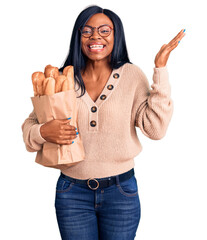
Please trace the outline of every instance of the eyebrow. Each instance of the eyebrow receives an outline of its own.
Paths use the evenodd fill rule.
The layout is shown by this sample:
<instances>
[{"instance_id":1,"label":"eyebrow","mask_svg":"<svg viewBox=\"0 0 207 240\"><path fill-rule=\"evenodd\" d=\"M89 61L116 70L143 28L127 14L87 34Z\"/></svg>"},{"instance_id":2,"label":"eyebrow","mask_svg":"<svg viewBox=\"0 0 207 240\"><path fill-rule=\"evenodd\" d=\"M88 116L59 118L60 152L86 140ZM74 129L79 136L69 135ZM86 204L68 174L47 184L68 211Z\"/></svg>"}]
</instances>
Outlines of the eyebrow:
<instances>
[{"instance_id":1,"label":"eyebrow","mask_svg":"<svg viewBox=\"0 0 207 240\"><path fill-rule=\"evenodd\" d=\"M111 26L109 24L103 24L97 27L106 26L104 25ZM93 27L89 25L85 25L85 26L93 28Z\"/></svg>"}]
</instances>

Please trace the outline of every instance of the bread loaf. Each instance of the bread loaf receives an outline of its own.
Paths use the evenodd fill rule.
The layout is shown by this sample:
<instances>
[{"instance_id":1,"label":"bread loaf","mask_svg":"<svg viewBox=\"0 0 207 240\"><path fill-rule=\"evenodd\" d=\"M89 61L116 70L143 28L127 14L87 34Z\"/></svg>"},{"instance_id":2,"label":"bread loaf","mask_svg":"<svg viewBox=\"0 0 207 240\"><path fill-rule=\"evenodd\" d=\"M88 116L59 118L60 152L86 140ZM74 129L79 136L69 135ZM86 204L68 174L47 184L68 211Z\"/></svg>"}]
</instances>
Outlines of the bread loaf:
<instances>
[{"instance_id":1,"label":"bread loaf","mask_svg":"<svg viewBox=\"0 0 207 240\"><path fill-rule=\"evenodd\" d=\"M45 68L44 72L46 79L47 77L51 77L55 78L60 75L59 72L58 68L56 67L50 66L52 65L47 65Z\"/></svg>"},{"instance_id":2,"label":"bread loaf","mask_svg":"<svg viewBox=\"0 0 207 240\"><path fill-rule=\"evenodd\" d=\"M68 66L63 69L63 76L64 74L67 78L68 83L65 83L64 81L64 89L68 88L68 90L74 89L74 69L72 65ZM65 91L67 91L66 89Z\"/></svg>"},{"instance_id":3,"label":"bread loaf","mask_svg":"<svg viewBox=\"0 0 207 240\"><path fill-rule=\"evenodd\" d=\"M65 75L60 75L56 77L55 82L55 93L57 93L62 91L62 86L64 81L68 79L67 78Z\"/></svg>"},{"instance_id":4,"label":"bread loaf","mask_svg":"<svg viewBox=\"0 0 207 240\"><path fill-rule=\"evenodd\" d=\"M34 72L32 75L32 81L33 85L34 95L36 96L40 95L39 96L43 95L43 82L45 78L45 76L43 72Z\"/></svg>"},{"instance_id":5,"label":"bread loaf","mask_svg":"<svg viewBox=\"0 0 207 240\"><path fill-rule=\"evenodd\" d=\"M47 65L44 70L44 74L43 72L34 72L32 75L32 79L34 94L34 96L50 95L63 91L67 91L73 89L74 89L74 69L72 65L66 66L63 70L63 74L60 74L58 68L50 65Z\"/></svg>"},{"instance_id":6,"label":"bread loaf","mask_svg":"<svg viewBox=\"0 0 207 240\"><path fill-rule=\"evenodd\" d=\"M52 77L47 77L43 82L43 94L46 95L51 95L55 94L55 79Z\"/></svg>"},{"instance_id":7,"label":"bread loaf","mask_svg":"<svg viewBox=\"0 0 207 240\"><path fill-rule=\"evenodd\" d=\"M34 96L38 96L37 87L37 80L36 73L33 73L32 76L32 80L33 86Z\"/></svg>"}]
</instances>

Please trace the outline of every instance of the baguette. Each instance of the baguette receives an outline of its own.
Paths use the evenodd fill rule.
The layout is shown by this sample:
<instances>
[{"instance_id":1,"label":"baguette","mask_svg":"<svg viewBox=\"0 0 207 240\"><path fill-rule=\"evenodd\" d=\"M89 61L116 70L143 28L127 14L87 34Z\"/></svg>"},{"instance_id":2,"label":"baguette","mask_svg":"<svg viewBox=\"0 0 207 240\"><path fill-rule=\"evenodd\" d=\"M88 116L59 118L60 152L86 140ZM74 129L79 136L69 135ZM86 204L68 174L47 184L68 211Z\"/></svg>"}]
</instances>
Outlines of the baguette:
<instances>
[{"instance_id":1,"label":"baguette","mask_svg":"<svg viewBox=\"0 0 207 240\"><path fill-rule=\"evenodd\" d=\"M52 77L47 77L43 82L43 94L46 95L53 95L55 92L55 79Z\"/></svg>"},{"instance_id":2,"label":"baguette","mask_svg":"<svg viewBox=\"0 0 207 240\"><path fill-rule=\"evenodd\" d=\"M72 68L74 67L71 65L67 66L63 69L63 75L67 76L68 71Z\"/></svg>"},{"instance_id":3,"label":"baguette","mask_svg":"<svg viewBox=\"0 0 207 240\"><path fill-rule=\"evenodd\" d=\"M32 75L32 79L34 94L34 96L50 95L63 91L67 91L73 89L74 89L74 69L72 65L66 66L63 70L63 74L60 74L58 68L51 65L47 65L44 70L44 74L43 72L34 72Z\"/></svg>"},{"instance_id":4,"label":"baguette","mask_svg":"<svg viewBox=\"0 0 207 240\"><path fill-rule=\"evenodd\" d=\"M69 87L69 82L67 78L66 79L63 83L62 86L62 91L66 91L70 90Z\"/></svg>"},{"instance_id":5,"label":"baguette","mask_svg":"<svg viewBox=\"0 0 207 240\"><path fill-rule=\"evenodd\" d=\"M64 80L64 85L63 84L64 89L68 89L69 90L74 89L74 69L72 65L70 65L66 67L63 69L63 76L64 74L67 78L68 84L67 82L66 84ZM61 90L64 91L68 91L66 90Z\"/></svg>"},{"instance_id":6,"label":"baguette","mask_svg":"<svg viewBox=\"0 0 207 240\"><path fill-rule=\"evenodd\" d=\"M33 86L34 96L38 96L37 87L37 79L36 75L35 77L36 73L33 73L32 76L32 82Z\"/></svg>"},{"instance_id":7,"label":"baguette","mask_svg":"<svg viewBox=\"0 0 207 240\"><path fill-rule=\"evenodd\" d=\"M39 94L39 96L43 95L43 82L45 78L45 76L43 72L34 72L32 75L32 79L34 94L34 96L38 96Z\"/></svg>"},{"instance_id":8,"label":"baguette","mask_svg":"<svg viewBox=\"0 0 207 240\"><path fill-rule=\"evenodd\" d=\"M46 78L51 77L55 78L60 75L59 73L59 69L56 67L50 66L52 65L47 65L45 68L44 73Z\"/></svg>"},{"instance_id":9,"label":"baguette","mask_svg":"<svg viewBox=\"0 0 207 240\"><path fill-rule=\"evenodd\" d=\"M68 79L67 78L65 75L60 75L56 77L55 80L55 93L61 92L62 90L62 86L64 81Z\"/></svg>"}]
</instances>

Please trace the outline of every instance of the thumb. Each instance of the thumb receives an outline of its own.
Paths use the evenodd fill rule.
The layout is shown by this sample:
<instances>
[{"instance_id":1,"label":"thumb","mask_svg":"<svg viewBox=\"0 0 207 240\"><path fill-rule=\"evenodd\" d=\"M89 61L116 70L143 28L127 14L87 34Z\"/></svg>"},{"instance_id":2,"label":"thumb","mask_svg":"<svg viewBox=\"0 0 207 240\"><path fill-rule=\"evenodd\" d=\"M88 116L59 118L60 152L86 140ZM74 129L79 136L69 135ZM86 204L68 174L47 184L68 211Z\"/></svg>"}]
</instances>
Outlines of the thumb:
<instances>
[{"instance_id":1,"label":"thumb","mask_svg":"<svg viewBox=\"0 0 207 240\"><path fill-rule=\"evenodd\" d=\"M164 44L161 48L162 49L168 44Z\"/></svg>"},{"instance_id":2,"label":"thumb","mask_svg":"<svg viewBox=\"0 0 207 240\"><path fill-rule=\"evenodd\" d=\"M71 121L71 117L64 119L61 120L62 124L66 124L70 122Z\"/></svg>"}]
</instances>

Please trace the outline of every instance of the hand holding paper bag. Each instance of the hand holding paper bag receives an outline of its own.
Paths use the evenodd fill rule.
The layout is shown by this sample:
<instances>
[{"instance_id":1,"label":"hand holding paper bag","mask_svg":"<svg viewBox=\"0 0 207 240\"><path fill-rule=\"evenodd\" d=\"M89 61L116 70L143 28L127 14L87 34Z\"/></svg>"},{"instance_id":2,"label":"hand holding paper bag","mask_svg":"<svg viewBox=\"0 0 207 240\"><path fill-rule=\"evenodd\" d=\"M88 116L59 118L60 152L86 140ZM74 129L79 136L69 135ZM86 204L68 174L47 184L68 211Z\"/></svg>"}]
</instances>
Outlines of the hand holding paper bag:
<instances>
[{"instance_id":1,"label":"hand holding paper bag","mask_svg":"<svg viewBox=\"0 0 207 240\"><path fill-rule=\"evenodd\" d=\"M75 138L75 128L77 128L77 116L78 118L77 109L76 96L74 88L74 73L73 66L69 66L65 67L62 74L59 73L58 68L48 65L45 68L44 72L36 72L32 74L32 80L34 92L34 97L31 98L39 123L45 123L41 128L42 137L48 142L43 143L43 148L37 152L36 162L42 165L55 168L64 169L76 164L80 161L84 160L85 154L80 134ZM66 120L71 116L71 120ZM60 132L64 133L61 137ZM72 145L72 139L74 142Z\"/></svg>"}]
</instances>

